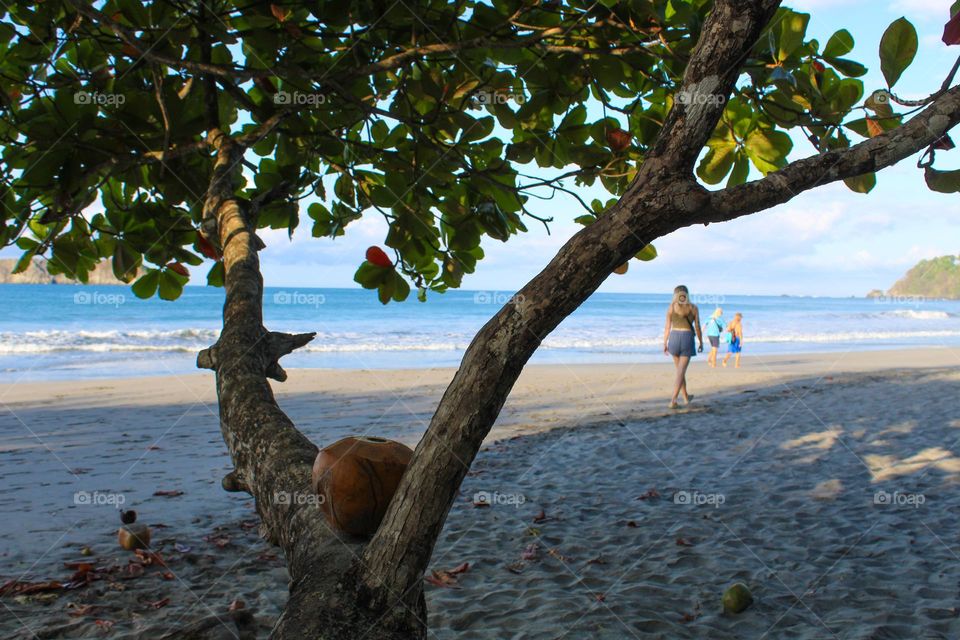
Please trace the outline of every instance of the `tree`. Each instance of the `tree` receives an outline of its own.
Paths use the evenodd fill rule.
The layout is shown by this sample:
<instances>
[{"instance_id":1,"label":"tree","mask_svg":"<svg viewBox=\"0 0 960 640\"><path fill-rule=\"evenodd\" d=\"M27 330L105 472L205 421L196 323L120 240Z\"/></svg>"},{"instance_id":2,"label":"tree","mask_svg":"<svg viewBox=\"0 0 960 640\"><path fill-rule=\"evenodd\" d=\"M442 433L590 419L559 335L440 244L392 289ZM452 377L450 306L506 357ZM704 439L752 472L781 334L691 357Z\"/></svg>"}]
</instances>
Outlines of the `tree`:
<instances>
[{"instance_id":1,"label":"tree","mask_svg":"<svg viewBox=\"0 0 960 640\"><path fill-rule=\"evenodd\" d=\"M105 258L138 295L175 299L202 254L215 261L207 282L226 286L222 333L216 344L200 353L197 365L216 371L222 433L235 466L223 487L253 494L265 531L285 552L291 578L290 600L272 635L277 638L355 638L423 637L426 623L421 579L457 489L524 365L544 337L596 290L609 273L634 256L650 258L652 240L685 226L723 221L768 209L818 185L844 179L854 191L870 191L877 171L924 149L927 181L940 190L960 190L960 177L932 169L934 151L952 146L945 134L960 120L960 87L951 87L953 75L908 118L891 89L916 54L916 32L906 19L890 25L879 52L887 87L863 99L862 65L846 58L854 43L849 31L839 31L824 45L805 36L808 17L767 0L472 2L220 2L48 0L6 8L0 31L3 240L23 249L22 267L35 255L48 256L51 269L83 281L94 264ZM525 228L524 219L538 219L526 205L541 193L567 193L584 207L583 229L483 327L467 349L376 535L364 543L330 532L311 505L273 501L276 492L310 492L310 469L317 451L277 406L266 378L285 379L278 360L314 337L270 332L263 325L258 228L296 228L303 199L316 236L338 236L367 210L376 210L390 222L385 243L395 254L391 265L378 256L360 264L355 279L385 301L406 299L412 282L420 295L457 286L482 256L482 236L502 241ZM615 197L607 202L584 203L573 188L598 181ZM788 163L792 129L804 133L816 154ZM551 177L520 173L532 161ZM955 17L943 39L957 41ZM868 139L853 145L848 130ZM84 213L97 202L103 213Z\"/></svg>"}]
</instances>

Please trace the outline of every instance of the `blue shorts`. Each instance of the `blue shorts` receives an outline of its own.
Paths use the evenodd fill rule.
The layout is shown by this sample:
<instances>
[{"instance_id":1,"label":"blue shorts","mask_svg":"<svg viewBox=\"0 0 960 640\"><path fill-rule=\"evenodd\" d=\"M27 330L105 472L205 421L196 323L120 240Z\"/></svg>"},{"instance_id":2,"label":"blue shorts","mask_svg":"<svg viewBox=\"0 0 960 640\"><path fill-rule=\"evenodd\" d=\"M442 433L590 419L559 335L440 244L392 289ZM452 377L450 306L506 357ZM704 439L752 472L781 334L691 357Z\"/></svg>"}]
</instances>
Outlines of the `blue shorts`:
<instances>
[{"instance_id":1,"label":"blue shorts","mask_svg":"<svg viewBox=\"0 0 960 640\"><path fill-rule=\"evenodd\" d=\"M673 356L681 356L692 357L696 355L695 336L692 330L687 331L671 330L669 334L667 348L669 353Z\"/></svg>"},{"instance_id":2,"label":"blue shorts","mask_svg":"<svg viewBox=\"0 0 960 640\"><path fill-rule=\"evenodd\" d=\"M741 342L739 338L734 337L731 341L728 346L728 352L731 353L737 354L741 353L742 349Z\"/></svg>"}]
</instances>

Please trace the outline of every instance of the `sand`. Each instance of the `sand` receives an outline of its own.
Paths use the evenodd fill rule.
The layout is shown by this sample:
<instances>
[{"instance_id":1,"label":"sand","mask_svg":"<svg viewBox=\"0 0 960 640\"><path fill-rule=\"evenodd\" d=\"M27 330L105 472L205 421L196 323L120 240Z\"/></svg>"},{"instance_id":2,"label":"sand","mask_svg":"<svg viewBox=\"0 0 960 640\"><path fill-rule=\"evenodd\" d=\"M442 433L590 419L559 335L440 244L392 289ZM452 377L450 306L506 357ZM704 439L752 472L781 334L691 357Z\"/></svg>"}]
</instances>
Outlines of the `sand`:
<instances>
[{"instance_id":1,"label":"sand","mask_svg":"<svg viewBox=\"0 0 960 640\"><path fill-rule=\"evenodd\" d=\"M690 370L691 408L671 412L666 407L672 365L531 366L523 373L452 509L431 566L438 571L470 563L455 589L426 585L432 638L954 638L960 636L960 548L957 543L960 418L955 409L960 383L960 354L950 348L745 358L743 369L709 369L701 357ZM70 580L73 560L94 564L100 578L81 588L0 598L0 638L154 638L187 625L207 626L213 637L264 638L285 600L286 577L281 556L257 537L251 500L220 490L220 477L230 467L219 432L212 375L0 385L0 581ZM425 369L402 371L292 371L289 382L275 385L280 405L321 446L349 434L373 433L416 444L453 370ZM155 526L155 546L167 565L146 565L115 545L118 500ZM756 602L739 616L721 613L722 590L737 580L750 586ZM495 496L493 507L474 507L479 492Z\"/></svg>"}]
</instances>

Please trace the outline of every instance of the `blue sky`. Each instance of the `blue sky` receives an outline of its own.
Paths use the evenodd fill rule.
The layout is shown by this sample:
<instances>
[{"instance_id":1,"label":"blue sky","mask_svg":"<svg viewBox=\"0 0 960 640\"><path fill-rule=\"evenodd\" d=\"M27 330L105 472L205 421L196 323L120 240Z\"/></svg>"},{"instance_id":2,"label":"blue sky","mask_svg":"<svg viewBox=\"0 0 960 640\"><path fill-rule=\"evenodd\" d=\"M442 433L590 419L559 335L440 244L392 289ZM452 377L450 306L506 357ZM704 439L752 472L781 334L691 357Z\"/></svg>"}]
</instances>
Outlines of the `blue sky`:
<instances>
[{"instance_id":1,"label":"blue sky","mask_svg":"<svg viewBox=\"0 0 960 640\"><path fill-rule=\"evenodd\" d=\"M661 257L650 263L632 262L627 275L612 275L600 290L611 292L664 292L683 282L695 292L720 294L863 295L873 288L886 288L921 258L960 253L960 198L928 191L913 157L881 173L877 187L868 195L853 194L840 183L805 193L777 209L726 223L682 229L655 242ZM917 27L920 38L918 57L895 88L899 96L910 99L929 95L939 87L960 51L960 47L947 47L939 41L953 0L795 0L784 5L812 14L807 35L823 42L838 29L846 28L855 36L856 46L850 56L872 69L864 79L866 93L886 87L879 70L877 49L882 33L891 21L905 15ZM356 287L351 279L368 246L382 243L387 228L376 211L349 226L346 236L334 240L309 237L309 220L305 220L291 242L284 231L263 231L267 249L260 254L267 286ZM570 197L546 202L530 201L535 214L554 217L550 236L536 221L528 221L529 233L514 237L507 243L484 239L486 257L463 283L465 289L515 291L544 267L560 247L580 226L571 220L583 211ZM938 168L960 168L960 148L938 155ZM808 143L796 139L793 160L813 152ZM600 189L583 189L584 200L610 197ZM194 283L203 283L206 266L194 270ZM8 257L18 253L6 248L0 255Z\"/></svg>"},{"instance_id":2,"label":"blue sky","mask_svg":"<svg viewBox=\"0 0 960 640\"><path fill-rule=\"evenodd\" d=\"M853 194L842 185L831 185L803 195L771 211L722 224L682 229L655 242L661 256L650 264L632 261L628 275L612 275L600 290L614 292L657 292L670 290L677 282L687 283L695 292L724 294L861 295L874 288L886 288L921 258L960 252L960 198L928 191L914 157L882 173L877 187L868 195ZM960 47L945 47L940 40L952 0L796 0L786 6L812 14L808 34L823 42L839 28L847 28L857 41L851 57L866 64L872 71L864 77L866 93L884 87L877 54L880 38L889 23L904 15L917 27L921 45L916 60L897 85L897 94L907 98L922 97L937 89L960 51ZM265 282L274 286L352 286L352 275L368 246L382 242L386 228L378 213L352 224L345 236L334 241L309 238L306 227L289 242L284 232L267 232L268 248L262 254ZM464 278L463 288L479 290L516 290L537 273L580 226L571 220L580 212L575 202L558 198L550 203L536 203L533 212L554 217L549 237L540 225L529 224L530 232L504 243L485 240L486 256L475 273ZM960 149L938 157L938 167L960 167ZM797 141L794 158L810 154L810 145ZM584 189L588 201L600 193Z\"/></svg>"}]
</instances>

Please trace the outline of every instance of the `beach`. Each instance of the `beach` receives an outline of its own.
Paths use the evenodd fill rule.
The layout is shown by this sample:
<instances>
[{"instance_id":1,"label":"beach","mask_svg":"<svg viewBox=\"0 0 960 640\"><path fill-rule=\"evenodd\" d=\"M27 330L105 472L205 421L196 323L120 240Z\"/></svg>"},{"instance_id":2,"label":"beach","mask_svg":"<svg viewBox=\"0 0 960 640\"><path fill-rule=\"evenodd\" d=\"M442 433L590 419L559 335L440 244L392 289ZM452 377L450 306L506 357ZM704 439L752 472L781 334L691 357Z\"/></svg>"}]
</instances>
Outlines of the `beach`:
<instances>
[{"instance_id":1,"label":"beach","mask_svg":"<svg viewBox=\"0 0 960 640\"><path fill-rule=\"evenodd\" d=\"M951 638L960 636L960 546L957 541L960 420L956 408L960 379L960 349L932 348L744 356L742 368L709 369L704 355L696 358L687 379L694 400L687 409L667 410L672 363L530 365L525 369L452 507L430 567L439 572L470 563L451 586L425 585L432 638ZM16 382L0 385L0 459L5 477L0 494L0 581L68 581L76 571L95 571L100 578L76 589L54 589L0 597L0 636L18 638L154 638L192 624L218 637L265 637L285 601L287 582L282 556L259 538L250 497L223 492L219 480L231 467L220 435L212 374L170 376ZM306 435L321 447L347 435L377 434L415 446L455 369L445 367L397 370L291 369L288 382L273 384L280 405ZM154 530L154 546L166 564L133 556L116 545L117 507L134 508ZM723 614L720 595L735 581L748 585L756 601L740 615ZM476 495L486 495L491 507L475 507Z\"/></svg>"}]
</instances>

